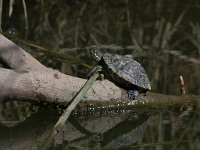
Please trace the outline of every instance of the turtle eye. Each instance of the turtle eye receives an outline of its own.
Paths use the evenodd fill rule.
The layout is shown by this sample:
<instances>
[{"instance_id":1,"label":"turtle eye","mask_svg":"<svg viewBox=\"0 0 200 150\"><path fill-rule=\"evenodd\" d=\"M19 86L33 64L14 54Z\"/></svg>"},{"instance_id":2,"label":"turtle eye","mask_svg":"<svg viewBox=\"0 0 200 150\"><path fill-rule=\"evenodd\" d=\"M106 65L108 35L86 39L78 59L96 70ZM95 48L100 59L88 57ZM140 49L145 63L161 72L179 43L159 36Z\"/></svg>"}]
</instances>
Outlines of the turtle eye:
<instances>
[{"instance_id":1,"label":"turtle eye","mask_svg":"<svg viewBox=\"0 0 200 150\"><path fill-rule=\"evenodd\" d=\"M100 60L100 58L97 52L94 54L96 56L94 57L98 59L96 60Z\"/></svg>"}]
</instances>

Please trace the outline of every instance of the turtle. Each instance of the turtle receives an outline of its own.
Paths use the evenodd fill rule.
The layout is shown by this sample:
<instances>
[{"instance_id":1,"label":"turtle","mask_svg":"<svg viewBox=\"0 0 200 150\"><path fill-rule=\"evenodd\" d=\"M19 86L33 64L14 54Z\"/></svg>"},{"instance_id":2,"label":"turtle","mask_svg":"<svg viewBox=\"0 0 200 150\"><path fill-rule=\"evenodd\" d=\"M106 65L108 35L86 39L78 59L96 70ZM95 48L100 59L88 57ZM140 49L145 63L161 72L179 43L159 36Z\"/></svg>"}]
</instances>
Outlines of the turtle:
<instances>
[{"instance_id":1,"label":"turtle","mask_svg":"<svg viewBox=\"0 0 200 150\"><path fill-rule=\"evenodd\" d=\"M128 97L133 100L135 100L140 93L145 93L146 95L148 91L151 90L150 80L149 79L144 68L142 67L140 63L130 57L116 54L107 53L103 54L100 48L93 47L90 49L90 53L93 59L97 61L98 63L102 68L102 72L101 72L105 78L111 81L122 88L123 88L128 91Z\"/></svg>"}]
</instances>

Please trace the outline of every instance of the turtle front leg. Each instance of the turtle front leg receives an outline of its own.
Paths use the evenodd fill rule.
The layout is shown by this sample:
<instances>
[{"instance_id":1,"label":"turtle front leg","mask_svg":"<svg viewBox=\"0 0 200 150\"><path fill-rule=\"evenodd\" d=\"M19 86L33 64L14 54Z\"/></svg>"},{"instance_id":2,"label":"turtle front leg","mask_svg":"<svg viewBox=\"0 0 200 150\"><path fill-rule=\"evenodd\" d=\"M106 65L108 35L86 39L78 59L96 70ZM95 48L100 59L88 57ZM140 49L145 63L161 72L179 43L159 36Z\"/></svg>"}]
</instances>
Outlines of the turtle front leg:
<instances>
[{"instance_id":1,"label":"turtle front leg","mask_svg":"<svg viewBox=\"0 0 200 150\"><path fill-rule=\"evenodd\" d=\"M100 81L103 81L104 79L104 74L102 72L99 77Z\"/></svg>"},{"instance_id":2,"label":"turtle front leg","mask_svg":"<svg viewBox=\"0 0 200 150\"><path fill-rule=\"evenodd\" d=\"M89 78L94 74L97 69L99 69L97 70L101 73L100 74L99 78L101 81L104 80L104 74L102 72L102 66L98 65L99 66L95 66L90 72L87 76L87 78Z\"/></svg>"},{"instance_id":3,"label":"turtle front leg","mask_svg":"<svg viewBox=\"0 0 200 150\"><path fill-rule=\"evenodd\" d=\"M130 90L126 93L128 93L128 97L133 100L135 100L140 93L139 91L134 89L135 90Z\"/></svg>"}]
</instances>

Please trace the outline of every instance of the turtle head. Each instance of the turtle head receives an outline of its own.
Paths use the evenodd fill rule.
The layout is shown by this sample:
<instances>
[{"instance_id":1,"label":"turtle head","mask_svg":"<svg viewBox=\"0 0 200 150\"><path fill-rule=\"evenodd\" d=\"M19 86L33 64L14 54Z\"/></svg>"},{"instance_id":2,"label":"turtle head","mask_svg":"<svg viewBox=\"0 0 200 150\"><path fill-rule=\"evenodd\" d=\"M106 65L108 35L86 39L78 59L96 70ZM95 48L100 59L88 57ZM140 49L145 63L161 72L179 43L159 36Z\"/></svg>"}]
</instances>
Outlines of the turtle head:
<instances>
[{"instance_id":1,"label":"turtle head","mask_svg":"<svg viewBox=\"0 0 200 150\"><path fill-rule=\"evenodd\" d=\"M98 62L102 59L103 55L103 53L97 48L92 48L90 51L90 53L93 59Z\"/></svg>"}]
</instances>

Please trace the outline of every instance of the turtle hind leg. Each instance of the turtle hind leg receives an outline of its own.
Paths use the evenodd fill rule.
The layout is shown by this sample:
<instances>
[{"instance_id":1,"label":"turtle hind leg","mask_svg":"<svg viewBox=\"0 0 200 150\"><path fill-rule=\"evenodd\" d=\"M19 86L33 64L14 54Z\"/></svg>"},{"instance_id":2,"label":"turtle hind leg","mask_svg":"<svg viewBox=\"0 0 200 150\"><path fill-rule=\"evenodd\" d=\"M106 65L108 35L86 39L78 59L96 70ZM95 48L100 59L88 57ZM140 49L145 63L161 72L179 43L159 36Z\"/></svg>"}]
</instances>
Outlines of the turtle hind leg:
<instances>
[{"instance_id":1,"label":"turtle hind leg","mask_svg":"<svg viewBox=\"0 0 200 150\"><path fill-rule=\"evenodd\" d=\"M136 100L137 96L140 94L139 90L133 89L135 90L130 90L126 93L128 93L128 97L133 100Z\"/></svg>"}]
</instances>

